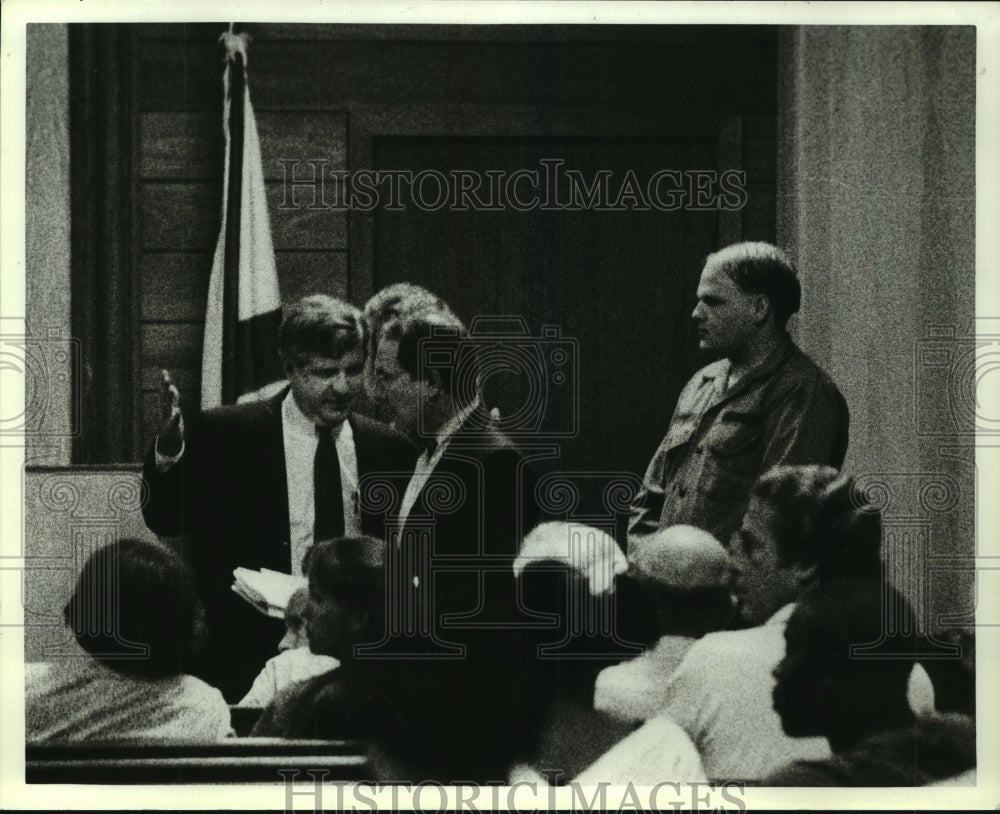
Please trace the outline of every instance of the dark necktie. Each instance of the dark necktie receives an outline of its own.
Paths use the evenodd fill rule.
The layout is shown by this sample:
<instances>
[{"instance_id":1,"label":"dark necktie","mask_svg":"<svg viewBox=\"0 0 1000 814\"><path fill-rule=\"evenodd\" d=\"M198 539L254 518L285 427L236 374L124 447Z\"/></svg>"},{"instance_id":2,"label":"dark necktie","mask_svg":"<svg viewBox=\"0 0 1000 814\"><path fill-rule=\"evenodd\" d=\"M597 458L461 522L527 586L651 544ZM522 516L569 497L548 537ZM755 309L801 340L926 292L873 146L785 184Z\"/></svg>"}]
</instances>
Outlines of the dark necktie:
<instances>
[{"instance_id":1,"label":"dark necktie","mask_svg":"<svg viewBox=\"0 0 1000 814\"><path fill-rule=\"evenodd\" d=\"M341 536L344 532L344 519L340 469L335 440L330 428L317 426L318 441L314 465L314 543Z\"/></svg>"}]
</instances>

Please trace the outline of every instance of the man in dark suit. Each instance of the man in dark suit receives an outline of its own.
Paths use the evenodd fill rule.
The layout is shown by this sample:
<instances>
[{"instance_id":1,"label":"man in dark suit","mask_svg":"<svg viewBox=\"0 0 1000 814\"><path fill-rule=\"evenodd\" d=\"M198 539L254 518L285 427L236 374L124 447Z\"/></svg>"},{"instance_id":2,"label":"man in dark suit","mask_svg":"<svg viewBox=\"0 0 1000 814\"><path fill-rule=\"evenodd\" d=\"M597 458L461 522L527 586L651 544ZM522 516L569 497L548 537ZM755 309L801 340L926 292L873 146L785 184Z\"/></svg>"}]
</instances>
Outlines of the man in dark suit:
<instances>
[{"instance_id":1,"label":"man in dark suit","mask_svg":"<svg viewBox=\"0 0 1000 814\"><path fill-rule=\"evenodd\" d=\"M325 295L314 295L287 306L280 334L280 352L290 386L269 400L228 406L189 416L181 414L178 391L164 371L163 388L167 421L146 457L144 473L150 492L143 513L149 529L163 536L189 535L191 554L207 609L211 645L199 672L222 689L229 701L240 698L269 656L273 656L283 631L280 621L262 616L230 591L236 566L301 574L303 557L315 540L364 533L384 539L387 507L365 505L365 481L382 473L411 472L417 451L401 436L379 422L351 413L362 389L367 337L362 314L354 307Z\"/></svg>"},{"instance_id":2,"label":"man in dark suit","mask_svg":"<svg viewBox=\"0 0 1000 814\"><path fill-rule=\"evenodd\" d=\"M539 513L534 494L535 478L518 448L499 430L481 404L475 354L463 324L447 308L421 310L387 322L377 343L373 370L375 394L398 428L423 449L412 476L406 484L399 511L397 548L409 545L427 557L408 557L407 583L433 597L433 632L444 641L448 631L470 624L483 599L483 580L490 581L490 574L512 575L512 564L525 533L537 523ZM448 613L469 613L467 620L448 617ZM424 584L431 571L434 585Z\"/></svg>"},{"instance_id":3,"label":"man in dark suit","mask_svg":"<svg viewBox=\"0 0 1000 814\"><path fill-rule=\"evenodd\" d=\"M377 340L372 389L398 428L423 448L412 476L405 485L395 531L389 534L389 604L399 610L390 614L386 638L367 651L374 655L413 656L413 690L427 698L428 706L463 704L463 714L451 717L485 733L499 747L508 748L525 734L511 710L520 710L517 695L527 684L510 678L521 668L519 611L512 565L524 536L538 521L535 480L523 454L500 432L481 403L475 348L461 322L446 307L413 311L387 322Z\"/></svg>"}]
</instances>

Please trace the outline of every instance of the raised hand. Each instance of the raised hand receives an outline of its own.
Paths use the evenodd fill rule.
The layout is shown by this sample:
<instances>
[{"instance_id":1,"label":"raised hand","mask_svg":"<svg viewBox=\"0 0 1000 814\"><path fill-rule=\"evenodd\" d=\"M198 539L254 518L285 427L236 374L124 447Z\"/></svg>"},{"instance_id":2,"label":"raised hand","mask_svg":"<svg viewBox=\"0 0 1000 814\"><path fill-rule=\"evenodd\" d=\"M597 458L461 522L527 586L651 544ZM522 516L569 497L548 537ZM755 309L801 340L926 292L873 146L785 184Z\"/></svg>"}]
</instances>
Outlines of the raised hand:
<instances>
[{"instance_id":1,"label":"raised hand","mask_svg":"<svg viewBox=\"0 0 1000 814\"><path fill-rule=\"evenodd\" d=\"M161 373L160 399L161 415L163 422L157 438L157 449L162 455L175 456L181 452L184 439L184 424L180 400L180 394L168 371L164 369Z\"/></svg>"}]
</instances>

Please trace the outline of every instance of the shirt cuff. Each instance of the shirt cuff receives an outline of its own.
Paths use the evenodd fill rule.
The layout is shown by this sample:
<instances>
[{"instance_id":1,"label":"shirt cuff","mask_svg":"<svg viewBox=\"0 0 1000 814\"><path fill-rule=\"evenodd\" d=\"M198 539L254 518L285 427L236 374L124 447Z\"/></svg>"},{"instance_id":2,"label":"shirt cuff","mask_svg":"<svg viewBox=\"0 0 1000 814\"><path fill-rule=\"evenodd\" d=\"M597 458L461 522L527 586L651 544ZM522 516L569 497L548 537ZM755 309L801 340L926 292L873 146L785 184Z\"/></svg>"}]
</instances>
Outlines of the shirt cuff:
<instances>
[{"instance_id":1,"label":"shirt cuff","mask_svg":"<svg viewBox=\"0 0 1000 814\"><path fill-rule=\"evenodd\" d=\"M181 449L176 455L172 456L162 454L158 448L158 437L154 447L156 471L161 474L168 471L179 462L185 451L185 443L182 439Z\"/></svg>"}]
</instances>

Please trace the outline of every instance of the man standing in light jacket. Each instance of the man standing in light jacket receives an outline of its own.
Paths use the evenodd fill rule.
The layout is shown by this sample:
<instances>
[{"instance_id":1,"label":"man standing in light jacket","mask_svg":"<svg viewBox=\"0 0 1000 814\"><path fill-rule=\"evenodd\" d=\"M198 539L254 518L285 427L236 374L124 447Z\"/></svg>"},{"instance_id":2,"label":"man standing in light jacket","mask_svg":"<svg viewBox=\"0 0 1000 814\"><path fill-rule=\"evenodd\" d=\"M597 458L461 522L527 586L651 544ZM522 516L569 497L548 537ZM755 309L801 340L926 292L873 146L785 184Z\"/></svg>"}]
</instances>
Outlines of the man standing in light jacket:
<instances>
[{"instance_id":1,"label":"man standing in light jacket","mask_svg":"<svg viewBox=\"0 0 1000 814\"><path fill-rule=\"evenodd\" d=\"M629 548L641 547L643 540L656 530L686 523L707 530L726 546L740 525L752 486L761 475L776 464L818 464L841 468L847 449L849 412L844 398L830 377L793 343L785 327L790 317L800 309L801 289L796 270L781 250L765 242L734 244L708 256L700 279L693 317L697 323L701 349L720 357L694 375L679 397L669 428L647 469L643 487L633 503L629 531Z\"/></svg>"}]
</instances>

